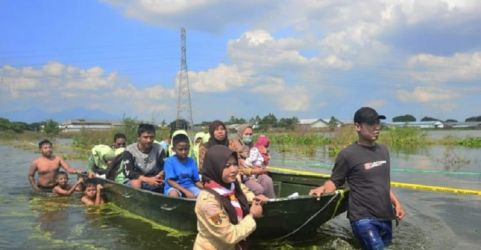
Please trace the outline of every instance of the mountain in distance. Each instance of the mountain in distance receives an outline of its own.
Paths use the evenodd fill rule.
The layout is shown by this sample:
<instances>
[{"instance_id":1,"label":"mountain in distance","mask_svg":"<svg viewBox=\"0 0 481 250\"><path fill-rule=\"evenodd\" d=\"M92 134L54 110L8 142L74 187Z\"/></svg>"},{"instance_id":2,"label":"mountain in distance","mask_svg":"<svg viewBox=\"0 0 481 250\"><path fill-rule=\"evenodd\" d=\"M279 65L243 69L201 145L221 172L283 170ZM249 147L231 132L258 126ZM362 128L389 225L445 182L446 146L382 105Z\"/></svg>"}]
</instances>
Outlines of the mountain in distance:
<instances>
[{"instance_id":1,"label":"mountain in distance","mask_svg":"<svg viewBox=\"0 0 481 250\"><path fill-rule=\"evenodd\" d=\"M75 108L59 112L47 112L36 109L29 110L17 112L0 112L0 116L8 119L11 121L19 121L28 123L39 122L51 119L61 123L66 120L76 119L99 120L110 120L117 121L122 119L122 115L118 113L118 115L99 110L88 109L84 108Z\"/></svg>"}]
</instances>

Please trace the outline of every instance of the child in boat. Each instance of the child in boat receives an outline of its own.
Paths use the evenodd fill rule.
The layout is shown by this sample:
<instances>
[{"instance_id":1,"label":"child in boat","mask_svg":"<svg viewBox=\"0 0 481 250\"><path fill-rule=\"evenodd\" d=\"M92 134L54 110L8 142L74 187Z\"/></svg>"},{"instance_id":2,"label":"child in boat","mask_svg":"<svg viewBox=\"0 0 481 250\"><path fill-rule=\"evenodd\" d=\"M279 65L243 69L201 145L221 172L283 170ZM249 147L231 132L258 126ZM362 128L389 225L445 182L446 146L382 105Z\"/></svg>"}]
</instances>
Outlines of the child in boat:
<instances>
[{"instance_id":1,"label":"child in boat","mask_svg":"<svg viewBox=\"0 0 481 250\"><path fill-rule=\"evenodd\" d=\"M248 158L244 162L245 165L252 168L251 175L244 180L244 184L257 195L263 194L269 198L276 198L273 184L272 179L267 173L267 166L269 163L270 157L268 149L270 142L267 136L263 135L260 135L257 140L254 146L250 149Z\"/></svg>"},{"instance_id":2,"label":"child in boat","mask_svg":"<svg viewBox=\"0 0 481 250\"><path fill-rule=\"evenodd\" d=\"M84 189L84 194L81 199L82 203L88 206L95 205L99 205L104 203L101 192L102 188L103 187L99 184L95 184L97 183L93 180L88 180L85 182Z\"/></svg>"},{"instance_id":3,"label":"child in boat","mask_svg":"<svg viewBox=\"0 0 481 250\"><path fill-rule=\"evenodd\" d=\"M175 154L166 159L164 165L165 177L166 183L164 189L165 194L171 197L180 197L193 198L197 197L200 191L204 187L200 181L197 165L194 159L188 156L190 148L189 138L184 134L179 134L173 137L173 151Z\"/></svg>"},{"instance_id":4,"label":"child in boat","mask_svg":"<svg viewBox=\"0 0 481 250\"><path fill-rule=\"evenodd\" d=\"M79 186L82 181L80 178L73 186L69 186L68 183L68 174L64 172L58 172L56 176L56 185L52 190L53 193L60 196L69 196L74 192L75 192L77 187Z\"/></svg>"}]
</instances>

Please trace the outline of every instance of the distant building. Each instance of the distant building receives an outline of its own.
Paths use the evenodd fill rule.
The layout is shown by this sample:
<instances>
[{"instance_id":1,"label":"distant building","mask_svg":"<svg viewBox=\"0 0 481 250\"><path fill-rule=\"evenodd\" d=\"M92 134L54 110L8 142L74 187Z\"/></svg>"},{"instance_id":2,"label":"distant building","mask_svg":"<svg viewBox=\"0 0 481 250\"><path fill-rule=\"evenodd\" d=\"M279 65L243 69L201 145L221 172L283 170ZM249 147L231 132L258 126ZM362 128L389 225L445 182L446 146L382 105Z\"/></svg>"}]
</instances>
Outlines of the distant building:
<instances>
[{"instance_id":1,"label":"distant building","mask_svg":"<svg viewBox=\"0 0 481 250\"><path fill-rule=\"evenodd\" d=\"M453 128L477 128L477 129L481 128L481 122L477 121L479 122L446 122L445 125L446 127Z\"/></svg>"},{"instance_id":2,"label":"distant building","mask_svg":"<svg viewBox=\"0 0 481 250\"><path fill-rule=\"evenodd\" d=\"M300 129L314 129L325 128L329 127L329 122L328 122L323 119L320 118L316 119L300 119L298 125Z\"/></svg>"},{"instance_id":3,"label":"distant building","mask_svg":"<svg viewBox=\"0 0 481 250\"><path fill-rule=\"evenodd\" d=\"M74 119L76 120L68 120L59 125L59 129L60 128L62 132L77 132L81 130L82 129L95 130L99 130L110 129L114 127L118 127L123 125L122 122L115 121L101 120Z\"/></svg>"},{"instance_id":4,"label":"distant building","mask_svg":"<svg viewBox=\"0 0 481 250\"><path fill-rule=\"evenodd\" d=\"M386 123L385 125L389 127L413 127L426 129L431 128L444 128L445 126L445 124L443 122L439 121L418 121L416 122L396 122Z\"/></svg>"}]
</instances>

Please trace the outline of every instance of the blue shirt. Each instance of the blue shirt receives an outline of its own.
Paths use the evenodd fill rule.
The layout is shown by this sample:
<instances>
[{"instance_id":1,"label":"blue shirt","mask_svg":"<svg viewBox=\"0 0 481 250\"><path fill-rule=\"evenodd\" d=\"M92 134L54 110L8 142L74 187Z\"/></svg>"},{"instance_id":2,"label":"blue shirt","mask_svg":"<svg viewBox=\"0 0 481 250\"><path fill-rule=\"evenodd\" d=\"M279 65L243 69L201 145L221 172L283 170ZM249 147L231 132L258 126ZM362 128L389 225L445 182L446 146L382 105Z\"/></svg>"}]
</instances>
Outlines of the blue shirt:
<instances>
[{"instance_id":1,"label":"blue shirt","mask_svg":"<svg viewBox=\"0 0 481 250\"><path fill-rule=\"evenodd\" d=\"M168 184L167 180L171 179L183 187L188 188L194 186L196 182L200 181L199 175L196 163L191 157L187 157L184 162L179 161L176 155L169 157L165 160L164 167L165 179L164 194L172 187Z\"/></svg>"}]
</instances>

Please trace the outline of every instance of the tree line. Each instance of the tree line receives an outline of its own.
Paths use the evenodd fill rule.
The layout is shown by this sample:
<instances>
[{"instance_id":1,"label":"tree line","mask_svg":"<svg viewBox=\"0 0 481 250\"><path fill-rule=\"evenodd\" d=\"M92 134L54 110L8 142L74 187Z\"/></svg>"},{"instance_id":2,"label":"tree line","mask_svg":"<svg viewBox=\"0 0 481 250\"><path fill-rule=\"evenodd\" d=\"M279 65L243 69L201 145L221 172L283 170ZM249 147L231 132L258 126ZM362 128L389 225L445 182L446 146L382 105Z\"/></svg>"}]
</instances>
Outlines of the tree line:
<instances>
[{"instance_id":1,"label":"tree line","mask_svg":"<svg viewBox=\"0 0 481 250\"><path fill-rule=\"evenodd\" d=\"M409 114L404 114L406 115L402 115L394 117L392 119L393 122L415 122L417 121L415 117L413 115ZM435 118L429 116L425 116L418 121L432 121L451 122L458 122L458 120L454 119L448 119L443 121L443 120ZM465 122L476 122L481 121L481 116L474 116L465 119Z\"/></svg>"},{"instance_id":2,"label":"tree line","mask_svg":"<svg viewBox=\"0 0 481 250\"><path fill-rule=\"evenodd\" d=\"M40 122L28 123L16 121L11 121L8 119L0 117L0 131L12 131L17 133L21 133L25 131L44 132L49 135L54 135L58 134L60 130L59 125L56 121L52 120L48 120Z\"/></svg>"}]
</instances>

